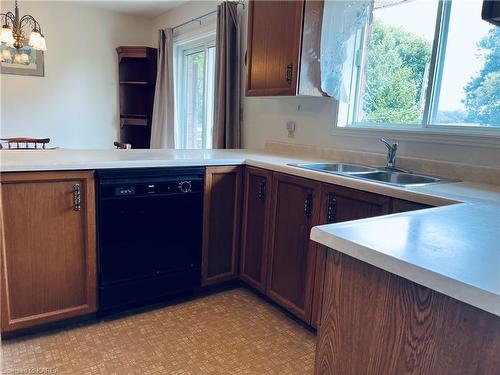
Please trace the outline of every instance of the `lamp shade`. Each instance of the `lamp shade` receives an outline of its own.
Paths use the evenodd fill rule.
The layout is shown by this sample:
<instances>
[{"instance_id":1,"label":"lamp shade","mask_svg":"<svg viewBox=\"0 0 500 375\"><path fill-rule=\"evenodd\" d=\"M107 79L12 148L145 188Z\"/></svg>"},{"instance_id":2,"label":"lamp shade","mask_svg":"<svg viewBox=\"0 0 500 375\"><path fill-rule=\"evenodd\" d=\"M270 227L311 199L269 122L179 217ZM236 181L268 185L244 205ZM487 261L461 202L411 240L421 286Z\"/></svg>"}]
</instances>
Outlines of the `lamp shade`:
<instances>
[{"instance_id":1,"label":"lamp shade","mask_svg":"<svg viewBox=\"0 0 500 375\"><path fill-rule=\"evenodd\" d=\"M12 60L12 54L10 50L11 49L2 49L1 54L1 61L4 62L11 62Z\"/></svg>"},{"instance_id":2,"label":"lamp shade","mask_svg":"<svg viewBox=\"0 0 500 375\"><path fill-rule=\"evenodd\" d=\"M10 47L12 47L15 41L13 34L12 29L6 25L5 24L2 28L0 36L1 43L6 45Z\"/></svg>"},{"instance_id":3,"label":"lamp shade","mask_svg":"<svg viewBox=\"0 0 500 375\"><path fill-rule=\"evenodd\" d=\"M45 39L41 33L37 31L33 30L30 35L30 36L28 44L36 50L45 51L47 50L46 45Z\"/></svg>"}]
</instances>

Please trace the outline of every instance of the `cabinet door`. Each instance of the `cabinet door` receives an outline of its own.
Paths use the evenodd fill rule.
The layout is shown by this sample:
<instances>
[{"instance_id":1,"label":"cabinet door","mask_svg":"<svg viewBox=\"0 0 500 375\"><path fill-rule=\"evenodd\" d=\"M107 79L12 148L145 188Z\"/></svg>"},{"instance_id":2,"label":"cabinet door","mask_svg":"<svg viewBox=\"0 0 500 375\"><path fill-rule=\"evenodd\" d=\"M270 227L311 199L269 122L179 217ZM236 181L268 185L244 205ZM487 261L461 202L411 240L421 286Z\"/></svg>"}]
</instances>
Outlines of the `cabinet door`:
<instances>
[{"instance_id":1,"label":"cabinet door","mask_svg":"<svg viewBox=\"0 0 500 375\"><path fill-rule=\"evenodd\" d=\"M262 292L265 292L266 280L267 241L268 235L269 219L271 203L270 191L272 178L272 172L258 168L246 167L245 171L244 186L243 221L242 242L240 270L240 275L241 279Z\"/></svg>"},{"instance_id":2,"label":"cabinet door","mask_svg":"<svg viewBox=\"0 0 500 375\"><path fill-rule=\"evenodd\" d=\"M241 167L207 167L205 177L204 212L202 264L202 285L208 285L235 279L237 275L237 260L239 235L241 192Z\"/></svg>"},{"instance_id":3,"label":"cabinet door","mask_svg":"<svg viewBox=\"0 0 500 375\"><path fill-rule=\"evenodd\" d=\"M389 214L391 211L391 198L376 194L334 185L324 184L322 196L323 204L322 221L329 223L334 223L355 220Z\"/></svg>"},{"instance_id":4,"label":"cabinet door","mask_svg":"<svg viewBox=\"0 0 500 375\"><path fill-rule=\"evenodd\" d=\"M320 224L333 223L354 220L378 216L391 213L391 199L381 195L366 192L334 185L323 184L322 191L322 200L320 220ZM318 245L318 250L316 262L316 272L311 326L315 327L319 326L321 311L323 282L325 271L325 267L326 247Z\"/></svg>"},{"instance_id":5,"label":"cabinet door","mask_svg":"<svg viewBox=\"0 0 500 375\"><path fill-rule=\"evenodd\" d=\"M398 199L393 199L392 202L392 213L406 212L411 211L423 209L433 207L431 206L419 203L409 201Z\"/></svg>"},{"instance_id":6,"label":"cabinet door","mask_svg":"<svg viewBox=\"0 0 500 375\"><path fill-rule=\"evenodd\" d=\"M33 173L2 173L1 195L4 242L2 248L2 306L1 329L5 332L37 325L96 311L96 260L94 184L92 172L35 172Z\"/></svg>"},{"instance_id":7,"label":"cabinet door","mask_svg":"<svg viewBox=\"0 0 500 375\"><path fill-rule=\"evenodd\" d=\"M276 173L273 176L273 201L271 225L269 265L267 295L306 322L310 322L314 282L314 278L316 251L316 244L309 239L311 228L318 223L321 184L314 181Z\"/></svg>"},{"instance_id":8,"label":"cabinet door","mask_svg":"<svg viewBox=\"0 0 500 375\"><path fill-rule=\"evenodd\" d=\"M246 81L246 96L295 95L297 90L299 55L301 41L304 1L250 1L249 5L247 50L246 61L247 66Z\"/></svg>"}]
</instances>

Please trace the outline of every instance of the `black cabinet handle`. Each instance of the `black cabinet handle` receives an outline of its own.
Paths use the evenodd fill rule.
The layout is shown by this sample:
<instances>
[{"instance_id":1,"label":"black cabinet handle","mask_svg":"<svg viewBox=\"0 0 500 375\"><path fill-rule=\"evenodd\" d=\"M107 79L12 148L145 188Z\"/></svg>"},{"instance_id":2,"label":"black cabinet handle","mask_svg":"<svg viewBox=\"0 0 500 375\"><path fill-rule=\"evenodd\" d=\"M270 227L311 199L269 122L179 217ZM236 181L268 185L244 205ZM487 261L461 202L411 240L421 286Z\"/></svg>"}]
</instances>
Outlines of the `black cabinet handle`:
<instances>
[{"instance_id":1,"label":"black cabinet handle","mask_svg":"<svg viewBox=\"0 0 500 375\"><path fill-rule=\"evenodd\" d=\"M328 204L327 219L327 223L331 223L335 222L336 218L337 200L332 196L330 196L329 199Z\"/></svg>"},{"instance_id":2,"label":"black cabinet handle","mask_svg":"<svg viewBox=\"0 0 500 375\"><path fill-rule=\"evenodd\" d=\"M292 81L292 64L288 64L286 68L286 80L289 85L291 85Z\"/></svg>"},{"instance_id":3,"label":"black cabinet handle","mask_svg":"<svg viewBox=\"0 0 500 375\"><path fill-rule=\"evenodd\" d=\"M264 181L262 181L259 186L258 194L258 198L262 201L266 200L265 199L266 193L266 182Z\"/></svg>"},{"instance_id":4,"label":"black cabinet handle","mask_svg":"<svg viewBox=\"0 0 500 375\"><path fill-rule=\"evenodd\" d=\"M80 211L81 209L81 188L79 183L73 185L73 210L76 211Z\"/></svg>"},{"instance_id":5,"label":"black cabinet handle","mask_svg":"<svg viewBox=\"0 0 500 375\"><path fill-rule=\"evenodd\" d=\"M312 212L313 199L312 194L313 193L308 193L305 200L304 205L304 212L307 217L310 217Z\"/></svg>"}]
</instances>

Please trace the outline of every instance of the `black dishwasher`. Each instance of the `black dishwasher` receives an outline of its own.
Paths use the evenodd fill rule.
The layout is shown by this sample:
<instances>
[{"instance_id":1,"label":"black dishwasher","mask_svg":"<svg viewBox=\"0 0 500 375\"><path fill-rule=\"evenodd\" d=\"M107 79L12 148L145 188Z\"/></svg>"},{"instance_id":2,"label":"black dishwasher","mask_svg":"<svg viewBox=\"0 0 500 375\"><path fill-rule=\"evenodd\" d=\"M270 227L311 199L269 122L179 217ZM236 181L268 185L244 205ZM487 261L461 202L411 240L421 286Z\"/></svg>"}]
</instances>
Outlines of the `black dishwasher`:
<instances>
[{"instance_id":1,"label":"black dishwasher","mask_svg":"<svg viewBox=\"0 0 500 375\"><path fill-rule=\"evenodd\" d=\"M98 268L99 272L98 285L99 315L104 315L127 308L165 299L171 296L190 291L200 285L201 275L202 226L203 202L204 168L176 168L148 168L104 170L97 171L97 184L98 204L97 208L98 230Z\"/></svg>"}]
</instances>

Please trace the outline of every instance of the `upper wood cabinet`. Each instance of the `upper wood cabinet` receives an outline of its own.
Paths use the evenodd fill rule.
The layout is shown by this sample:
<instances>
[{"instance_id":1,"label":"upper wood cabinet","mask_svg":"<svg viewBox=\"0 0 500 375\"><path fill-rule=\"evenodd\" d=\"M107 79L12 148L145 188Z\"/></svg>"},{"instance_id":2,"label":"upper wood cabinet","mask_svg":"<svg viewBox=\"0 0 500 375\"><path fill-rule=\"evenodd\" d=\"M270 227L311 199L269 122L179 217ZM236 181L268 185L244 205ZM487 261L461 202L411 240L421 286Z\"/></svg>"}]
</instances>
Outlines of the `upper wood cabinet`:
<instances>
[{"instance_id":1,"label":"upper wood cabinet","mask_svg":"<svg viewBox=\"0 0 500 375\"><path fill-rule=\"evenodd\" d=\"M203 238L202 265L202 285L208 285L231 280L237 278L237 262L239 243L241 192L241 184L242 174L241 167L206 167L205 179Z\"/></svg>"},{"instance_id":2,"label":"upper wood cabinet","mask_svg":"<svg viewBox=\"0 0 500 375\"><path fill-rule=\"evenodd\" d=\"M271 208L271 190L272 172L257 168L245 167L244 185L243 218L241 249L240 278L260 291L265 293L266 288L267 242Z\"/></svg>"},{"instance_id":3,"label":"upper wood cabinet","mask_svg":"<svg viewBox=\"0 0 500 375\"><path fill-rule=\"evenodd\" d=\"M314 181L282 174L276 172L273 176L272 189L272 207L268 273L267 294L278 303L305 321L310 323L313 294L316 253L316 244L309 239L311 228L318 224L320 211L321 183Z\"/></svg>"},{"instance_id":4,"label":"upper wood cabinet","mask_svg":"<svg viewBox=\"0 0 500 375\"><path fill-rule=\"evenodd\" d=\"M246 96L274 96L305 95L320 96L324 94L320 89L319 55L323 8L323 1L250 1L248 13L248 25L246 63Z\"/></svg>"},{"instance_id":5,"label":"upper wood cabinet","mask_svg":"<svg viewBox=\"0 0 500 375\"><path fill-rule=\"evenodd\" d=\"M94 181L92 172L33 172L31 173L3 173L1 185L2 228L4 240L1 247L2 270L1 305L1 332L7 332L89 313L96 312L96 254Z\"/></svg>"}]
</instances>

